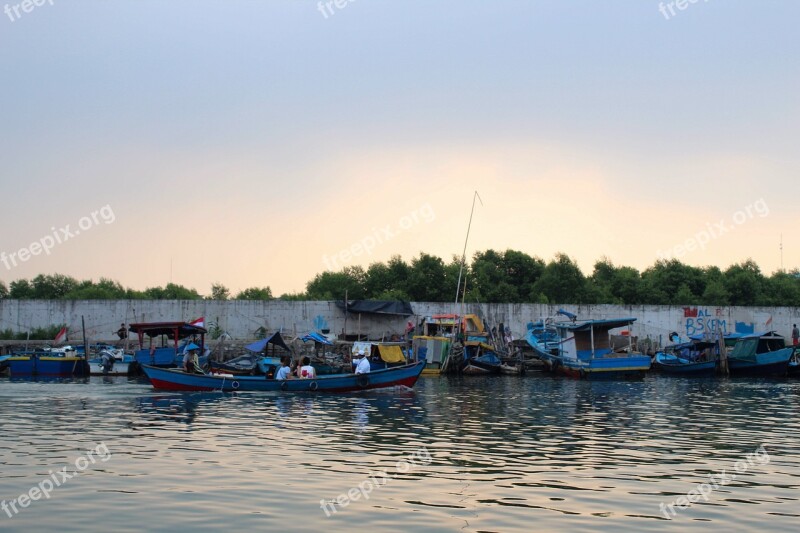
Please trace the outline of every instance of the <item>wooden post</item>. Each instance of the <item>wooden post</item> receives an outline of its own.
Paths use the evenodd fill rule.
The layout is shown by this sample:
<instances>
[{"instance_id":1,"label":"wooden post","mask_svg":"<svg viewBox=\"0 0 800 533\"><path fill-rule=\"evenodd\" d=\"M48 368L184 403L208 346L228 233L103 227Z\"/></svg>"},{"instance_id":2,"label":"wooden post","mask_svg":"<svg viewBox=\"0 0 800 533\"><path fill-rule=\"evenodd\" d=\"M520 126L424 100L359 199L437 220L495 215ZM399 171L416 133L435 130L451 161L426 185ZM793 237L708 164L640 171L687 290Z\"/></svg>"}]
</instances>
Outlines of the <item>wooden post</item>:
<instances>
[{"instance_id":1,"label":"wooden post","mask_svg":"<svg viewBox=\"0 0 800 533\"><path fill-rule=\"evenodd\" d=\"M724 334L720 330L718 343L719 343L720 372L723 376L728 377L729 375L729 370L727 354L727 349L725 345L724 338Z\"/></svg>"}]
</instances>

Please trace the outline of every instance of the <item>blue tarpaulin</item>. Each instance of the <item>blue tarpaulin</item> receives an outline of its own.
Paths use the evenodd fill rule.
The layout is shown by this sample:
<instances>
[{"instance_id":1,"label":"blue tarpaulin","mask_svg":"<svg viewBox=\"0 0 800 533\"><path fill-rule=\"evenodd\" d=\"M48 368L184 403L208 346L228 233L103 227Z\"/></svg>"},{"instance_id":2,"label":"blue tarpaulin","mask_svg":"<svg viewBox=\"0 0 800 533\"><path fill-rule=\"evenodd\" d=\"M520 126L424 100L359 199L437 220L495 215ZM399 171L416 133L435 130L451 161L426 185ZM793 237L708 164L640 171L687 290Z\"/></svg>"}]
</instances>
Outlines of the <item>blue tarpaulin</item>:
<instances>
[{"instance_id":1,"label":"blue tarpaulin","mask_svg":"<svg viewBox=\"0 0 800 533\"><path fill-rule=\"evenodd\" d=\"M300 338L304 342L312 341L320 343L326 345L332 345L333 343L320 333L313 332L307 334Z\"/></svg>"}]
</instances>

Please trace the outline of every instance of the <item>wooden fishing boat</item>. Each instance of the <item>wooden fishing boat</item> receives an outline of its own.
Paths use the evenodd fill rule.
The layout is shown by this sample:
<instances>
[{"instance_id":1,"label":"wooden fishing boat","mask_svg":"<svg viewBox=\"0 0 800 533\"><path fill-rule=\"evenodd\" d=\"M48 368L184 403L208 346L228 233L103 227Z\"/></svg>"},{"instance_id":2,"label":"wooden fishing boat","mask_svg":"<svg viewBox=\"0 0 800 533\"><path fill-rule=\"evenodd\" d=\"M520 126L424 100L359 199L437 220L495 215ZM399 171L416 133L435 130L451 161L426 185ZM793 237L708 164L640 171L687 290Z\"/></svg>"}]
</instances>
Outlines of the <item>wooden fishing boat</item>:
<instances>
[{"instance_id":1,"label":"wooden fishing boat","mask_svg":"<svg viewBox=\"0 0 800 533\"><path fill-rule=\"evenodd\" d=\"M74 350L54 350L13 353L7 360L10 377L58 377L89 376L89 368L85 358L77 355Z\"/></svg>"},{"instance_id":2,"label":"wooden fishing boat","mask_svg":"<svg viewBox=\"0 0 800 533\"><path fill-rule=\"evenodd\" d=\"M180 341L186 339L184 346L190 342L198 342L202 356L198 360L203 366L208 360L204 344L204 338L207 330L200 326L184 322L154 322L152 323L135 323L130 325L129 331L138 335L139 348L134 354L135 360L129 366L129 375L140 375L142 365L148 365L169 368L182 367L183 351L179 345ZM155 340L161 336L160 347ZM149 338L148 346L145 346L145 337ZM172 341L173 346L168 346L168 341Z\"/></svg>"},{"instance_id":3,"label":"wooden fishing boat","mask_svg":"<svg viewBox=\"0 0 800 533\"><path fill-rule=\"evenodd\" d=\"M715 359L703 361L696 361L685 359L674 354L660 352L655 355L653 364L656 369L668 375L687 377L708 377L714 375L717 369L718 361Z\"/></svg>"},{"instance_id":4,"label":"wooden fishing boat","mask_svg":"<svg viewBox=\"0 0 800 533\"><path fill-rule=\"evenodd\" d=\"M728 356L728 366L731 377L764 377L769 376L782 377L788 374L790 360L794 352L794 347L786 347L784 337L772 331L746 335L737 340L732 352Z\"/></svg>"},{"instance_id":5,"label":"wooden fishing boat","mask_svg":"<svg viewBox=\"0 0 800 533\"><path fill-rule=\"evenodd\" d=\"M651 368L651 357L634 351L631 336L628 348L616 352L610 341L610 331L630 325L637 319L631 318L613 319L563 322L556 324L561 340L557 354L553 358L552 366L554 371L575 378L595 380L596 379L616 379L641 378Z\"/></svg>"},{"instance_id":6,"label":"wooden fishing boat","mask_svg":"<svg viewBox=\"0 0 800 533\"><path fill-rule=\"evenodd\" d=\"M147 365L142 366L155 389L183 391L218 391L225 392L248 391L325 392L349 392L400 386L413 387L425 366L425 362L421 361L407 365L379 370L365 374L340 374L321 376L315 379L275 380L257 376L230 376L207 374L190 374L178 369L168 369Z\"/></svg>"},{"instance_id":7,"label":"wooden fishing boat","mask_svg":"<svg viewBox=\"0 0 800 533\"><path fill-rule=\"evenodd\" d=\"M706 377L715 375L718 364L718 356L715 350L719 345L715 342L700 340L694 340L669 346L662 352L656 353L653 363L654 368L668 375L688 377Z\"/></svg>"}]
</instances>

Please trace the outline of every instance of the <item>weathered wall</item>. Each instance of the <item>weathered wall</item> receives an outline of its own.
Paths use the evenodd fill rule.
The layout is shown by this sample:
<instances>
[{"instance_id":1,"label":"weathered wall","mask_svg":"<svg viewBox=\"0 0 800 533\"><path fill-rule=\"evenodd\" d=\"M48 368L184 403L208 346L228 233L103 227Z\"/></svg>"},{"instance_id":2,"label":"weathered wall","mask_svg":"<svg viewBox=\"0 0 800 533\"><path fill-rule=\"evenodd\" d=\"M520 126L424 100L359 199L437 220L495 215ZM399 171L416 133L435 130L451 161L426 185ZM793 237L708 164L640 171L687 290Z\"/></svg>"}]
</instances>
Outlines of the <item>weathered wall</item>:
<instances>
[{"instance_id":1,"label":"weathered wall","mask_svg":"<svg viewBox=\"0 0 800 533\"><path fill-rule=\"evenodd\" d=\"M31 328L67 323L74 336L80 329L82 315L85 319L88 335L93 339L112 339L121 322L191 320L204 315L208 325L215 322L235 339L253 339L259 326L271 331L281 329L285 332L302 334L308 331L328 328L335 333L341 333L345 326L345 314L331 302L239 301L218 301L200 300L178 301L153 300L107 301L98 300L74 301L0 300L0 330L24 331ZM673 330L684 336L719 328L726 332L773 329L789 337L792 324L800 322L800 308L785 308L632 306L599 305L585 306L567 305L553 306L534 304L466 304L464 312L476 312L494 325L501 321L510 326L515 337L523 335L527 322L551 315L560 308L565 308L583 318L638 317L633 333L640 336L665 337ZM376 338L394 333L402 333L408 320L415 317L372 317L361 315L361 332ZM412 303L415 314L421 316L455 311L452 304L430 303ZM352 315L347 320L348 333L358 332L359 318Z\"/></svg>"}]
</instances>

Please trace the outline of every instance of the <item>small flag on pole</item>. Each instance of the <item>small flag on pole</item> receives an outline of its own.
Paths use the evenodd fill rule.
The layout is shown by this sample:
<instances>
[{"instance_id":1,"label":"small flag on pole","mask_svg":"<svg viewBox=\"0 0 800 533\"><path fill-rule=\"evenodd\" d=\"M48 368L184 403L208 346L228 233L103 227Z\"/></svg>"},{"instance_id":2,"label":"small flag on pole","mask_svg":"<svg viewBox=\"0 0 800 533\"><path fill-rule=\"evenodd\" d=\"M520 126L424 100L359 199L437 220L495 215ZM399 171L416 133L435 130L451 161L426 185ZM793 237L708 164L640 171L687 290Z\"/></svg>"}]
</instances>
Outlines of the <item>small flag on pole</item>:
<instances>
[{"instance_id":1,"label":"small flag on pole","mask_svg":"<svg viewBox=\"0 0 800 533\"><path fill-rule=\"evenodd\" d=\"M55 338L54 341L56 344L64 342L67 340L67 328L63 327L58 333Z\"/></svg>"},{"instance_id":2,"label":"small flag on pole","mask_svg":"<svg viewBox=\"0 0 800 533\"><path fill-rule=\"evenodd\" d=\"M204 317L199 317L201 318L198 318L193 321L189 322L189 325L200 327L205 327Z\"/></svg>"},{"instance_id":3,"label":"small flag on pole","mask_svg":"<svg viewBox=\"0 0 800 533\"><path fill-rule=\"evenodd\" d=\"M765 325L768 329L770 327L773 321L773 319L771 315L770 316L766 322L765 321Z\"/></svg>"}]
</instances>

